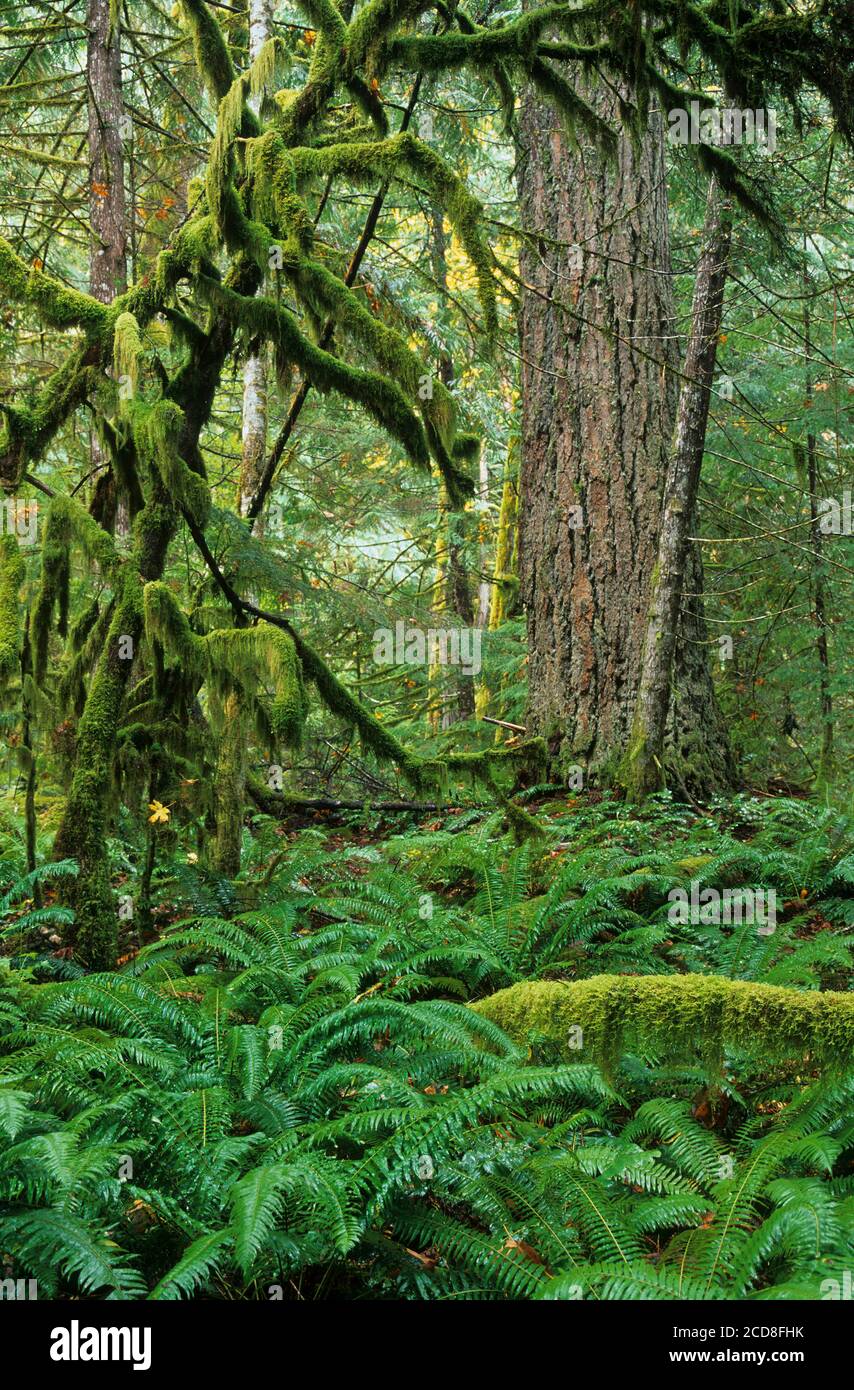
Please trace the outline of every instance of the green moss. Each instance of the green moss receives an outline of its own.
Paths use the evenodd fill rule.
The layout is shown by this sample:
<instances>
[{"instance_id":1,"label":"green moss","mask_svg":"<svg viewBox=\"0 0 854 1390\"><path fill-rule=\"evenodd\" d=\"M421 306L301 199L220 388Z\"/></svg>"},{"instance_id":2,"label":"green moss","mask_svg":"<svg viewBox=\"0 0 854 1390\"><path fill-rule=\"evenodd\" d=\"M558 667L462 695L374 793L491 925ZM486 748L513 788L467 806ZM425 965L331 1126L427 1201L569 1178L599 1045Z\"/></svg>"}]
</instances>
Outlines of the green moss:
<instances>
[{"instance_id":1,"label":"green moss","mask_svg":"<svg viewBox=\"0 0 854 1390\"><path fill-rule=\"evenodd\" d=\"M40 457L62 424L99 384L100 376L91 362L92 350L80 348L69 353L62 364L25 406L0 405L0 482L6 491L16 491L29 463Z\"/></svg>"},{"instance_id":2,"label":"green moss","mask_svg":"<svg viewBox=\"0 0 854 1390\"><path fill-rule=\"evenodd\" d=\"M45 323L57 328L80 328L93 337L102 335L110 320L109 310L90 295L68 288L43 271L29 266L15 253L9 242L0 236L0 285L6 298L31 305Z\"/></svg>"},{"instance_id":3,"label":"green moss","mask_svg":"<svg viewBox=\"0 0 854 1390\"><path fill-rule=\"evenodd\" d=\"M24 561L15 535L5 534L0 537L0 683L8 679L18 668L20 656L20 632L19 591L24 575Z\"/></svg>"},{"instance_id":4,"label":"green moss","mask_svg":"<svg viewBox=\"0 0 854 1390\"><path fill-rule=\"evenodd\" d=\"M664 769L661 761L651 750L643 726L636 717L629 743L616 771L616 782L625 790L627 798L632 801L639 801L664 786Z\"/></svg>"},{"instance_id":5,"label":"green moss","mask_svg":"<svg viewBox=\"0 0 854 1390\"><path fill-rule=\"evenodd\" d=\"M689 1060L699 1052L708 1066L719 1067L725 1051L746 1051L775 1060L804 1058L809 1063L844 1063L854 1054L854 995L800 991L713 976L685 975L641 977L603 975L574 983L527 982L514 985L471 1006L519 1042L539 1036L566 1049L567 1060L598 1062L612 1073L622 1055L629 1052Z\"/></svg>"},{"instance_id":6,"label":"green moss","mask_svg":"<svg viewBox=\"0 0 854 1390\"><path fill-rule=\"evenodd\" d=\"M320 149L304 147L292 153L296 174L342 175L358 183L377 178L392 179L406 173L422 180L443 209L474 267L484 319L484 331L487 342L492 341L497 333L497 314L491 252L481 229L482 206L447 162L408 130L388 139L359 145L341 144Z\"/></svg>"},{"instance_id":7,"label":"green moss","mask_svg":"<svg viewBox=\"0 0 854 1390\"><path fill-rule=\"evenodd\" d=\"M77 959L95 970L114 967L118 924L110 883L108 853L108 802L125 695L144 623L143 578L160 571L176 521L174 507L155 484L147 503L134 522L132 554L117 576L115 601L106 638L101 647L77 730L77 744L73 775L53 849L55 858L77 858L80 872L69 891L69 902L76 916L68 938Z\"/></svg>"},{"instance_id":8,"label":"green moss","mask_svg":"<svg viewBox=\"0 0 854 1390\"><path fill-rule=\"evenodd\" d=\"M117 919L110 886L107 853L106 805L116 734L121 724L122 701L132 661L122 656L122 639L140 632L142 611L142 587L132 564L125 568L121 592L78 727L77 748L74 771L54 849L55 858L76 857L80 871L70 893L75 916L72 939L77 957L92 968L112 968L116 959Z\"/></svg>"},{"instance_id":9,"label":"green moss","mask_svg":"<svg viewBox=\"0 0 854 1390\"><path fill-rule=\"evenodd\" d=\"M116 376L126 378L135 393L138 377L138 369L143 350L142 341L138 322L132 313L124 311L116 319L113 337L113 363Z\"/></svg>"},{"instance_id":10,"label":"green moss","mask_svg":"<svg viewBox=\"0 0 854 1390\"><path fill-rule=\"evenodd\" d=\"M424 431L409 401L396 383L381 374L352 366L314 344L301 330L294 315L263 295L254 297L242 295L212 280L204 279L203 286L209 300L250 337L273 341L283 359L297 364L308 380L321 391L335 390L366 409L388 433L400 443L415 464L425 468L429 467L429 453Z\"/></svg>"},{"instance_id":11,"label":"green moss","mask_svg":"<svg viewBox=\"0 0 854 1390\"><path fill-rule=\"evenodd\" d=\"M227 93L234 80L235 74L227 43L220 27L203 0L181 0L182 9L192 37L196 62L213 98L220 99Z\"/></svg>"},{"instance_id":12,"label":"green moss","mask_svg":"<svg viewBox=\"0 0 854 1390\"><path fill-rule=\"evenodd\" d=\"M189 467L180 453L184 423L184 413L174 401L162 400L149 405L137 402L131 416L134 439L140 456L160 477L167 492L189 512L198 525L204 525L210 509L210 491L205 479Z\"/></svg>"},{"instance_id":13,"label":"green moss","mask_svg":"<svg viewBox=\"0 0 854 1390\"><path fill-rule=\"evenodd\" d=\"M64 637L67 628L70 570L70 553L72 544L77 544L86 557L96 563L104 574L109 574L116 562L116 553L112 538L74 498L59 494L51 502L44 527L40 578L32 613L31 638L33 672L37 685L43 685L46 673L50 626L55 610L59 612L59 633Z\"/></svg>"},{"instance_id":14,"label":"green moss","mask_svg":"<svg viewBox=\"0 0 854 1390\"><path fill-rule=\"evenodd\" d=\"M144 594L145 628L150 640L158 642L172 660L177 661L185 673L192 674L215 694L220 712L238 698L241 718L252 714L260 740L267 745L300 746L307 710L302 668L293 639L283 630L264 624L248 628L216 629L203 636L193 632L188 619L169 588L160 581L146 584ZM268 705L263 692L272 686L272 697ZM221 732L227 732L227 721L219 720Z\"/></svg>"},{"instance_id":15,"label":"green moss","mask_svg":"<svg viewBox=\"0 0 854 1390\"><path fill-rule=\"evenodd\" d=\"M246 731L237 696L233 694L226 700L223 712L223 730L220 738L214 784L214 801L216 825L213 854L214 866L218 872L230 878L236 877L240 870L246 757Z\"/></svg>"}]
</instances>

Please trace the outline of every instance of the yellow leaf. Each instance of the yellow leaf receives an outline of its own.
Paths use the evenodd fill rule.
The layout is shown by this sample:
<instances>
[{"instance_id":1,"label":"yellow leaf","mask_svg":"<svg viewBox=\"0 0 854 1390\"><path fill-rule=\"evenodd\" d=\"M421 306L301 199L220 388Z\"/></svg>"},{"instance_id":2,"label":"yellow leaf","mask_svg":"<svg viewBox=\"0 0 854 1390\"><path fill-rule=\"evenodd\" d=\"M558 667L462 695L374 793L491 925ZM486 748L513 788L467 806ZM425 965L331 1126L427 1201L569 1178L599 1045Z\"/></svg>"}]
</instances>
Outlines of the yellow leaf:
<instances>
[{"instance_id":1,"label":"yellow leaf","mask_svg":"<svg viewBox=\"0 0 854 1390\"><path fill-rule=\"evenodd\" d=\"M150 824L166 824L169 822L171 813L169 808L157 800L153 800L149 805L149 810L152 814L148 818Z\"/></svg>"}]
</instances>

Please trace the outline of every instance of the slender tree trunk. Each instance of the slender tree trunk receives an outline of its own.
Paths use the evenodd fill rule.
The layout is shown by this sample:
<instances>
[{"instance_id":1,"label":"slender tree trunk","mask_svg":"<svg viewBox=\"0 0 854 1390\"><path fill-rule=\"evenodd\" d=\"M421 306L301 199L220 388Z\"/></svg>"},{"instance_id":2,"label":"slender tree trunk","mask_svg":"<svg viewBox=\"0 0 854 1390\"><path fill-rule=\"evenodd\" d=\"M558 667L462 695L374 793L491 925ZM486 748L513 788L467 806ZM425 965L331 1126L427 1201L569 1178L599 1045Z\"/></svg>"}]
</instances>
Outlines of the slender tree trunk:
<instances>
[{"instance_id":1,"label":"slender tree trunk","mask_svg":"<svg viewBox=\"0 0 854 1390\"><path fill-rule=\"evenodd\" d=\"M495 552L489 591L487 626L490 631L497 631L505 620L513 615L518 595L518 439L514 434L508 443L504 464L501 496L495 540ZM478 689L476 712L482 719L486 714L491 700L491 692L484 677ZM496 739L501 740L501 729L496 729Z\"/></svg>"},{"instance_id":2,"label":"slender tree trunk","mask_svg":"<svg viewBox=\"0 0 854 1390\"><path fill-rule=\"evenodd\" d=\"M437 549L440 557L437 561L437 595L441 584L443 591L438 597L442 612L448 614L452 621L472 628L475 618L470 583L465 561L466 512L455 510L450 504L445 489L441 484L440 491ZM475 709L475 678L458 670L454 684L454 697L449 699L447 674L438 663L433 669L433 683L441 688L441 726L445 728L473 716ZM432 232L431 255L433 276L442 297L447 290L447 246L442 208L437 205L432 210ZM443 353L438 366L438 377L450 391L454 383L454 366L450 357Z\"/></svg>"},{"instance_id":3,"label":"slender tree trunk","mask_svg":"<svg viewBox=\"0 0 854 1390\"><path fill-rule=\"evenodd\" d=\"M90 245L90 293L105 305L127 289L127 218L125 193L123 136L124 122L120 44L119 7L115 7L113 24L110 0L87 0L87 60ZM115 476L109 475L96 485L100 490L99 513L109 528L126 537L129 531L129 515L125 500L117 496ZM91 445L92 469L101 469L108 461L101 441L93 434Z\"/></svg>"},{"instance_id":4,"label":"slender tree trunk","mask_svg":"<svg viewBox=\"0 0 854 1390\"><path fill-rule=\"evenodd\" d=\"M25 760L26 777L25 798L25 847L27 872L31 873L37 868L37 830L35 804L37 781L37 762L32 737L32 702L31 691L32 665L29 632L30 619L28 611L26 616L21 654L22 721L22 749ZM33 891L36 908L42 906L41 887L37 883Z\"/></svg>"},{"instance_id":5,"label":"slender tree trunk","mask_svg":"<svg viewBox=\"0 0 854 1390\"><path fill-rule=\"evenodd\" d=\"M243 375L242 438L242 456L240 480L239 511L241 516L247 516L250 505L261 481L266 455L268 419L267 396L267 365L263 350L250 352L245 362ZM255 60L273 32L273 0L249 0L249 53L250 63ZM261 109L261 93L249 97L249 105L257 112ZM255 534L260 534L262 524L260 516L255 524Z\"/></svg>"},{"instance_id":6,"label":"slender tree trunk","mask_svg":"<svg viewBox=\"0 0 854 1390\"><path fill-rule=\"evenodd\" d=\"M615 163L609 164L584 141L573 151L552 110L529 92L523 102L518 170L523 227L539 239L527 245L520 261L524 289L520 317L523 405L520 486L520 578L529 638L529 731L547 738L553 775L580 763L589 780L613 781L628 746L639 676L665 479L678 397L678 364L666 195L663 125L654 112L639 143L620 135ZM715 705L706 649L686 642L676 653L679 711L671 726L692 746L692 782L696 788L715 764L715 744L725 735L719 718L708 718ZM614 127L619 123L617 98L579 80L581 92ZM696 609L691 626L702 628L700 558L691 556Z\"/></svg>"},{"instance_id":7,"label":"slender tree trunk","mask_svg":"<svg viewBox=\"0 0 854 1390\"><path fill-rule=\"evenodd\" d=\"M224 722L220 740L216 773L216 831L213 860L217 871L231 879L240 872L244 793L246 774L246 747L245 726L236 694L232 694L226 700L224 708Z\"/></svg>"},{"instance_id":8,"label":"slender tree trunk","mask_svg":"<svg viewBox=\"0 0 854 1390\"><path fill-rule=\"evenodd\" d=\"M215 778L216 832L213 845L213 864L217 871L228 877L234 877L239 872L241 860L242 812L246 771L245 747L247 738L247 724L235 699L228 701L228 716L223 732ZM264 347L249 351L243 371L242 422L242 451L238 506L239 514L246 518L262 479L266 457L268 428L267 357ZM273 32L273 0L249 0L249 60L254 61ZM260 111L262 97L260 93L249 98L249 104L256 112ZM256 536L263 534L263 518L260 514L253 523Z\"/></svg>"},{"instance_id":9,"label":"slender tree trunk","mask_svg":"<svg viewBox=\"0 0 854 1390\"><path fill-rule=\"evenodd\" d=\"M477 627L485 631L489 626L491 589L492 587L489 575L489 550L491 541L489 519L489 470L487 452L482 448L479 461L478 486L477 490L478 512L478 551L479 559L478 602L476 621Z\"/></svg>"},{"instance_id":10,"label":"slender tree trunk","mask_svg":"<svg viewBox=\"0 0 854 1390\"><path fill-rule=\"evenodd\" d=\"M721 326L731 238L731 215L713 178L709 191L703 245L695 281L690 331L674 442L666 481L656 560L652 580L631 742L621 770L621 781L630 795L637 798L665 785L665 738L682 601L690 546L689 538L695 517L718 340Z\"/></svg>"},{"instance_id":11,"label":"slender tree trunk","mask_svg":"<svg viewBox=\"0 0 854 1390\"><path fill-rule=\"evenodd\" d=\"M509 441L505 462L496 539L495 560L490 607L489 628L496 631L506 619L512 617L516 611L519 581L518 573L519 489L519 451L518 440L514 435Z\"/></svg>"},{"instance_id":12,"label":"slender tree trunk","mask_svg":"<svg viewBox=\"0 0 854 1390\"><path fill-rule=\"evenodd\" d=\"M821 725L821 737L818 770L818 783L825 785L833 779L834 714L830 680L826 591L822 552L822 537L819 519L818 476L816 438L811 430L807 432L806 449L807 480L809 492L813 603L816 626L816 648L819 670L819 698ZM804 325L806 356L806 398L811 401L813 388L811 370L811 324L809 300L804 298ZM805 271L804 280L805 291L809 290L809 277Z\"/></svg>"}]
</instances>

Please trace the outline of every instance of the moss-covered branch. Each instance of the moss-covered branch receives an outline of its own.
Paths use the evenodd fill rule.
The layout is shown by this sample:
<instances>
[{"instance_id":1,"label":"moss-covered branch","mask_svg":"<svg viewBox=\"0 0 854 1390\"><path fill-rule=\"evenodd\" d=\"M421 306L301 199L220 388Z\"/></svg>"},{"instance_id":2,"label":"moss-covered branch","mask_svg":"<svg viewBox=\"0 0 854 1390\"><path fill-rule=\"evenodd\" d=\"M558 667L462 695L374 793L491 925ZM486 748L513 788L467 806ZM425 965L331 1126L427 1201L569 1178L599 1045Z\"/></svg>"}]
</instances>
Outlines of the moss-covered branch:
<instances>
[{"instance_id":1,"label":"moss-covered branch","mask_svg":"<svg viewBox=\"0 0 854 1390\"><path fill-rule=\"evenodd\" d=\"M5 298L31 306L44 323L59 329L80 328L93 337L101 334L110 320L110 310L90 295L67 287L44 271L27 265L4 238L0 236L0 287Z\"/></svg>"}]
</instances>

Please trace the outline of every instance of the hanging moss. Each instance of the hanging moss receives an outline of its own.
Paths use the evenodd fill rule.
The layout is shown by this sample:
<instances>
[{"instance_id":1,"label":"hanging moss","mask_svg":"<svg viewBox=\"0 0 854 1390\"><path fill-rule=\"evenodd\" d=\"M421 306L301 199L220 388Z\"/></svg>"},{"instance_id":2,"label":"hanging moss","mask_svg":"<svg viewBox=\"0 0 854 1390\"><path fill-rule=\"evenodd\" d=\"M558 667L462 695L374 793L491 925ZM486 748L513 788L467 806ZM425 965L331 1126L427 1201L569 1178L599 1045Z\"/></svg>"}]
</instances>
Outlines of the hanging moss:
<instances>
[{"instance_id":1,"label":"hanging moss","mask_svg":"<svg viewBox=\"0 0 854 1390\"><path fill-rule=\"evenodd\" d=\"M145 628L150 640L159 642L171 658L177 661L185 672L191 672L214 692L221 707L227 706L232 696L240 696L243 714L256 714L261 742L296 747L300 744L307 711L302 669L294 641L286 632L266 624L253 627L216 629L204 636L193 633L188 619L169 588L161 582L151 582L144 589ZM267 708L258 692L272 686L272 700Z\"/></svg>"},{"instance_id":2,"label":"hanging moss","mask_svg":"<svg viewBox=\"0 0 854 1390\"><path fill-rule=\"evenodd\" d=\"M20 630L19 591L24 575L24 563L20 548L14 535L5 534L0 537L0 683L6 681L18 668L20 657Z\"/></svg>"},{"instance_id":3,"label":"hanging moss","mask_svg":"<svg viewBox=\"0 0 854 1390\"><path fill-rule=\"evenodd\" d=\"M302 333L294 316L287 310L262 296L252 297L238 294L224 286L205 280L204 287L208 298L251 338L273 341L285 359L296 363L309 381L321 391L334 390L364 407L392 437L398 440L414 463L425 468L429 467L429 454L424 431L410 403L397 385L380 374L352 366L320 348Z\"/></svg>"},{"instance_id":4,"label":"hanging moss","mask_svg":"<svg viewBox=\"0 0 854 1390\"><path fill-rule=\"evenodd\" d=\"M104 641L111 611L111 606L101 612L100 600L97 596L82 610L69 629L66 645L65 662L57 684L55 694L56 712L64 716L70 714L79 715L85 702L85 677Z\"/></svg>"},{"instance_id":5,"label":"hanging moss","mask_svg":"<svg viewBox=\"0 0 854 1390\"><path fill-rule=\"evenodd\" d=\"M204 639L193 632L186 615L171 590L161 581L152 581L145 586L143 594L144 626L149 639L158 641L162 647L177 659L183 668L202 676L205 668L204 649Z\"/></svg>"},{"instance_id":6,"label":"hanging moss","mask_svg":"<svg viewBox=\"0 0 854 1390\"><path fill-rule=\"evenodd\" d=\"M227 45L221 29L203 0L181 0L182 7L193 41L194 52L199 70L213 98L218 100L225 96L234 81L235 73Z\"/></svg>"},{"instance_id":7,"label":"hanging moss","mask_svg":"<svg viewBox=\"0 0 854 1390\"><path fill-rule=\"evenodd\" d=\"M519 1042L541 1038L566 1049L567 1061L597 1061L612 1073L621 1056L629 1052L685 1060L699 1052L708 1068L720 1067L725 1051L747 1051L771 1060L804 1059L811 1064L848 1062L854 1050L854 996L830 992L809 992L712 976L686 975L639 977L604 975L572 983L526 981L499 992L471 1006Z\"/></svg>"},{"instance_id":8,"label":"hanging moss","mask_svg":"<svg viewBox=\"0 0 854 1390\"><path fill-rule=\"evenodd\" d=\"M260 706L262 738L264 743L280 742L290 747L299 747L307 710L302 674L294 642L284 631L263 624L252 628L218 629L203 638L207 679L225 689L239 689L247 704L258 704L256 693L259 685L272 684L274 695L269 709Z\"/></svg>"},{"instance_id":9,"label":"hanging moss","mask_svg":"<svg viewBox=\"0 0 854 1390\"><path fill-rule=\"evenodd\" d=\"M69 593L71 545L76 543L87 558L96 563L104 574L109 574L116 561L115 547L111 537L74 498L58 494L51 502L43 531L42 558L39 585L32 611L31 642L34 679L38 685L43 685L46 673L50 627L55 610L59 612L58 630L61 636L66 634Z\"/></svg>"},{"instance_id":10,"label":"hanging moss","mask_svg":"<svg viewBox=\"0 0 854 1390\"><path fill-rule=\"evenodd\" d=\"M125 567L120 595L79 722L74 771L59 831L53 847L56 858L76 857L80 872L71 890L71 902L75 915L73 938L76 956L91 968L110 969L115 963L118 924L111 891L106 843L107 833L106 798L127 677L132 663L123 653L123 641L141 632L142 586L132 563Z\"/></svg>"},{"instance_id":11,"label":"hanging moss","mask_svg":"<svg viewBox=\"0 0 854 1390\"><path fill-rule=\"evenodd\" d=\"M203 526L210 510L210 491L205 479L191 469L183 459L180 452L185 413L174 401L162 400L150 405L137 404L132 416L133 433L140 455L159 475L167 492L188 511L198 525Z\"/></svg>"},{"instance_id":12,"label":"hanging moss","mask_svg":"<svg viewBox=\"0 0 854 1390\"><path fill-rule=\"evenodd\" d=\"M41 270L27 265L14 251L8 242L0 235L0 282L5 297L30 304L45 323L57 328L79 327L92 336L101 336L111 320L109 310L91 296L69 288Z\"/></svg>"},{"instance_id":13,"label":"hanging moss","mask_svg":"<svg viewBox=\"0 0 854 1390\"><path fill-rule=\"evenodd\" d=\"M88 347L72 351L26 406L0 405L0 483L5 491L14 492L18 488L29 463L41 456L62 424L87 398L98 384L99 375L92 363L92 351Z\"/></svg>"},{"instance_id":14,"label":"hanging moss","mask_svg":"<svg viewBox=\"0 0 854 1390\"><path fill-rule=\"evenodd\" d=\"M291 153L297 174L342 175L356 182L364 182L366 178L392 179L406 172L422 179L444 211L474 267L484 319L484 332L487 343L497 335L497 314L491 251L481 230L482 206L447 162L408 130L388 139L360 145L341 144L318 149L304 147Z\"/></svg>"},{"instance_id":15,"label":"hanging moss","mask_svg":"<svg viewBox=\"0 0 854 1390\"><path fill-rule=\"evenodd\" d=\"M126 378L132 393L136 392L139 364L143 350L138 321L131 312L122 312L115 321L113 344L113 358L114 372L118 378Z\"/></svg>"},{"instance_id":16,"label":"hanging moss","mask_svg":"<svg viewBox=\"0 0 854 1390\"><path fill-rule=\"evenodd\" d=\"M306 256L302 256L290 263L286 260L283 268L306 302L313 303L318 315L327 314L356 342L363 346L372 354L380 368L396 381L413 401L419 401L419 391L424 375L424 363L407 345L402 335L376 318L344 283L322 265ZM453 399L442 381L431 381L431 399L423 401L424 410L448 448L453 445L455 408Z\"/></svg>"}]
</instances>

